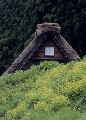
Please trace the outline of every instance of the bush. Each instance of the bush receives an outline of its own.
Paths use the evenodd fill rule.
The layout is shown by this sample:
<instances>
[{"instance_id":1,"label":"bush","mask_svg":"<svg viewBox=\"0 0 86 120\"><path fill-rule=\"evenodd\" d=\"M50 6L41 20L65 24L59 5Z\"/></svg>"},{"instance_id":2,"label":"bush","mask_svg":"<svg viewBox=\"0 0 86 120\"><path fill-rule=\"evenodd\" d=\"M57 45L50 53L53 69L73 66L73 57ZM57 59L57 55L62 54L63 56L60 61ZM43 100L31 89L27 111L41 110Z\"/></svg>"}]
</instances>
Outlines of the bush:
<instances>
[{"instance_id":1,"label":"bush","mask_svg":"<svg viewBox=\"0 0 86 120\"><path fill-rule=\"evenodd\" d=\"M51 102L51 111L52 111L56 112L57 111L62 107L67 106L70 102L66 99L68 98L62 95L60 95L55 97L54 97Z\"/></svg>"},{"instance_id":2,"label":"bush","mask_svg":"<svg viewBox=\"0 0 86 120\"><path fill-rule=\"evenodd\" d=\"M26 113L27 111L25 106L24 108L25 104L23 101L20 105L19 107L18 105L15 109L8 111L5 115L6 119L9 120L18 120L22 118L22 115L23 117Z\"/></svg>"},{"instance_id":3,"label":"bush","mask_svg":"<svg viewBox=\"0 0 86 120\"><path fill-rule=\"evenodd\" d=\"M86 55L85 55L82 60L82 61L86 61Z\"/></svg>"},{"instance_id":4,"label":"bush","mask_svg":"<svg viewBox=\"0 0 86 120\"><path fill-rule=\"evenodd\" d=\"M77 109L81 111L86 111L86 91L85 91L82 96L80 101L78 102Z\"/></svg>"},{"instance_id":5,"label":"bush","mask_svg":"<svg viewBox=\"0 0 86 120\"><path fill-rule=\"evenodd\" d=\"M24 71L20 71L13 74L14 75L9 74L0 78L0 87L1 85L0 95L1 101L0 99L1 112L2 116L6 115L5 116L7 120L29 119L29 120L32 119L32 120L37 119L42 119L46 120L55 118L56 120L57 116L56 117L55 113L63 114L64 118L67 119L64 113L67 114L65 111L66 111L65 109L63 112L62 108L65 107L65 108L70 107L73 109L73 111L68 108L70 112L71 116L74 112L75 116L73 117L70 117L69 120L77 118L78 117L75 117L79 113L81 116L82 114L78 112L76 110L80 110L84 112L85 110L85 92L83 95L83 91L85 91L86 87L86 61L76 62L71 62L65 65L61 64L59 64L55 67L53 64L54 67L55 68L49 67L51 63L55 64L54 63L56 62L50 62L49 63L45 61L42 65L36 66L32 66L31 69L28 70L23 72ZM63 118L58 115L58 120L60 119L62 120ZM43 116L39 115L39 114L43 113ZM48 114L45 119L46 112ZM4 110L5 106L8 109ZM76 115L74 111L76 111L77 113ZM83 115L83 117L84 118L85 115ZM70 116L69 113L68 116ZM7 75L7 80L6 78ZM78 106L77 104L78 101ZM13 79L13 83L12 81ZM81 97L82 95L82 99ZM3 109L2 107L3 105ZM77 109L76 108L77 105Z\"/></svg>"},{"instance_id":6,"label":"bush","mask_svg":"<svg viewBox=\"0 0 86 120\"><path fill-rule=\"evenodd\" d=\"M48 111L49 109L49 104L48 104L44 101L38 101L34 106L34 110L37 111L41 111L39 110L44 111Z\"/></svg>"},{"instance_id":7,"label":"bush","mask_svg":"<svg viewBox=\"0 0 86 120\"><path fill-rule=\"evenodd\" d=\"M26 116L25 116L20 120L49 120L50 115L49 112L45 111L47 112L41 110L39 111L33 111L30 113L26 114Z\"/></svg>"},{"instance_id":8,"label":"bush","mask_svg":"<svg viewBox=\"0 0 86 120\"><path fill-rule=\"evenodd\" d=\"M7 106L3 105L5 106L1 105L0 106L0 117L3 117L7 111L8 110Z\"/></svg>"},{"instance_id":9,"label":"bush","mask_svg":"<svg viewBox=\"0 0 86 120\"><path fill-rule=\"evenodd\" d=\"M77 120L82 117L81 116L80 112L76 112L71 110L70 108L63 108L57 112L54 113L53 116L50 117L50 120Z\"/></svg>"},{"instance_id":10,"label":"bush","mask_svg":"<svg viewBox=\"0 0 86 120\"><path fill-rule=\"evenodd\" d=\"M57 61L45 61L40 65L39 66L40 70L44 69L45 70L57 67L59 64Z\"/></svg>"}]
</instances>

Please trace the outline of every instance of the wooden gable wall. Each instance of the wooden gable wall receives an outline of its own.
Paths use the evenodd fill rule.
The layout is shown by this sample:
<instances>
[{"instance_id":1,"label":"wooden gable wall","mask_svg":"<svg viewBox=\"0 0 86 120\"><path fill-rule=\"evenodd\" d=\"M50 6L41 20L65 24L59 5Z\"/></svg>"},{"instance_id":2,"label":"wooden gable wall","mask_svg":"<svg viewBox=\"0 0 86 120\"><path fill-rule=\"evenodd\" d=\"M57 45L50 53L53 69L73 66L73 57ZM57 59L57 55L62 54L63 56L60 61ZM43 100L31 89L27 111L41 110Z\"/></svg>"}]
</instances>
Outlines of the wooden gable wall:
<instances>
[{"instance_id":1,"label":"wooden gable wall","mask_svg":"<svg viewBox=\"0 0 86 120\"><path fill-rule=\"evenodd\" d=\"M62 52L60 48L55 42L55 40L54 42L51 38L50 40L44 41L43 42L37 50L34 57L37 58L51 58L49 57L56 58L64 58L64 54ZM54 47L54 56L46 56L45 53L45 47Z\"/></svg>"}]
</instances>

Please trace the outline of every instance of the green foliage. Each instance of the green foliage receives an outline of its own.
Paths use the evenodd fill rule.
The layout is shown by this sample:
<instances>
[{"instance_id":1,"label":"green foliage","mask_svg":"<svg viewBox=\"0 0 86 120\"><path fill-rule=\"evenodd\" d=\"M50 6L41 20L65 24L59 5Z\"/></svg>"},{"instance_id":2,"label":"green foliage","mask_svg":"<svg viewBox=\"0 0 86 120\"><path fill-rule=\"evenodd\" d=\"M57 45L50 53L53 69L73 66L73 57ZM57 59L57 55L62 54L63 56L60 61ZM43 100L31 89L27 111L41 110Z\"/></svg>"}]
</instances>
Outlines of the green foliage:
<instances>
[{"instance_id":1,"label":"green foliage","mask_svg":"<svg viewBox=\"0 0 86 120\"><path fill-rule=\"evenodd\" d=\"M42 64L38 66L32 66L29 70L25 71L16 71L16 73L12 74L8 74L0 78L0 114L1 120L5 119L10 120L27 120L31 120L38 119L36 120L42 119L46 120L50 119L50 120L54 119L63 120L61 119L68 120L73 120L71 119L77 120L81 120L82 117L85 120L86 116L85 112L86 110L86 91L85 93L86 85L86 60L84 59L80 62L74 62L74 61L67 64L66 65L57 63L53 61L49 62L46 61Z\"/></svg>"},{"instance_id":2,"label":"green foliage","mask_svg":"<svg viewBox=\"0 0 86 120\"><path fill-rule=\"evenodd\" d=\"M7 103L9 107L10 106L9 108L12 109L16 107L18 106L16 105L18 105L20 101L24 99L24 95L26 91L33 89L35 84L34 82L35 82L39 75L41 75L45 74L45 73L48 68L48 70L55 67L59 64L56 62L52 62L54 61L49 62L45 61L42 65L36 66L34 66L34 65L30 67L32 68L27 71L24 71L24 73L21 69L21 71L17 71L13 74L8 74L4 76L3 75L0 79L0 103L2 106L2 104L4 105L3 108L1 105L1 110L0 113L1 113L0 115L2 116L6 113L7 109ZM46 67L47 69L45 69ZM5 105L6 104L6 107Z\"/></svg>"},{"instance_id":3,"label":"green foliage","mask_svg":"<svg viewBox=\"0 0 86 120\"><path fill-rule=\"evenodd\" d=\"M78 101L77 109L79 109L81 111L86 111L86 91L85 91L82 96L79 102Z\"/></svg>"},{"instance_id":4,"label":"green foliage","mask_svg":"<svg viewBox=\"0 0 86 120\"><path fill-rule=\"evenodd\" d=\"M86 115L85 115L81 115L80 112L77 112L73 111L69 108L63 108L57 112L52 115L54 116L51 116L50 120L79 120L79 118L81 118L83 116L83 119L85 120Z\"/></svg>"},{"instance_id":5,"label":"green foliage","mask_svg":"<svg viewBox=\"0 0 86 120\"><path fill-rule=\"evenodd\" d=\"M44 69L45 70L49 69L54 68L60 64L56 61L45 61L39 66L40 70Z\"/></svg>"},{"instance_id":6,"label":"green foliage","mask_svg":"<svg viewBox=\"0 0 86 120\"><path fill-rule=\"evenodd\" d=\"M7 106L4 106L0 105L0 117L4 116L4 114L5 114L7 110Z\"/></svg>"},{"instance_id":7,"label":"green foliage","mask_svg":"<svg viewBox=\"0 0 86 120\"><path fill-rule=\"evenodd\" d=\"M82 60L85 61L86 59L86 55L85 55Z\"/></svg>"},{"instance_id":8,"label":"green foliage","mask_svg":"<svg viewBox=\"0 0 86 120\"><path fill-rule=\"evenodd\" d=\"M49 112L45 112L40 110L41 111L32 111L32 112L27 114L26 116L21 119L23 120L47 120L51 117L50 116Z\"/></svg>"}]
</instances>

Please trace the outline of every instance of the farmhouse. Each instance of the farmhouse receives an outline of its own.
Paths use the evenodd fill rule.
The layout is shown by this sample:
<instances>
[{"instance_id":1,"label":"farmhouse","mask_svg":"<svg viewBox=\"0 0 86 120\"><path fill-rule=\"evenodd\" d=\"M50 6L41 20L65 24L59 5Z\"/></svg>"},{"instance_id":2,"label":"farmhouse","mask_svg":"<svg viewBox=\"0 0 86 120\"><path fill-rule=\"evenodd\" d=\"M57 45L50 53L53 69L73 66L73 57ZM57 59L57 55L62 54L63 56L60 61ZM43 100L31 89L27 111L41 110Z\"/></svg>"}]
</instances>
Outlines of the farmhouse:
<instances>
[{"instance_id":1,"label":"farmhouse","mask_svg":"<svg viewBox=\"0 0 86 120\"><path fill-rule=\"evenodd\" d=\"M50 61L50 60L62 62L66 63L72 61L79 61L81 60L77 53L76 52L68 43L60 34L60 26L56 23L45 23L41 24L38 24L37 27L35 34L35 37L31 42L23 51L19 56L12 64L3 74L4 76L7 73L12 73L16 71L14 70L22 70L20 69L24 70L28 69L30 66L34 64L37 65L46 60Z\"/></svg>"}]
</instances>

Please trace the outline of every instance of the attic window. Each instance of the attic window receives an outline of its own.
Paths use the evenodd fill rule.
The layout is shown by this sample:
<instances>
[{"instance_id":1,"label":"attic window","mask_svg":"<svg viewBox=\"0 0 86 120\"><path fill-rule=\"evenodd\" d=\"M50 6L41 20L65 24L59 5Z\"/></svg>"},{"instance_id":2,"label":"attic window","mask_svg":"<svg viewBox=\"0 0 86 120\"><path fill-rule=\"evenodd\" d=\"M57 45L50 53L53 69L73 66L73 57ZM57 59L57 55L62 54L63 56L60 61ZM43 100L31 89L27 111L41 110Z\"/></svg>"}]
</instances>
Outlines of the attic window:
<instances>
[{"instance_id":1,"label":"attic window","mask_svg":"<svg viewBox=\"0 0 86 120\"><path fill-rule=\"evenodd\" d=\"M45 47L45 55L48 56L54 56L54 47Z\"/></svg>"}]
</instances>

